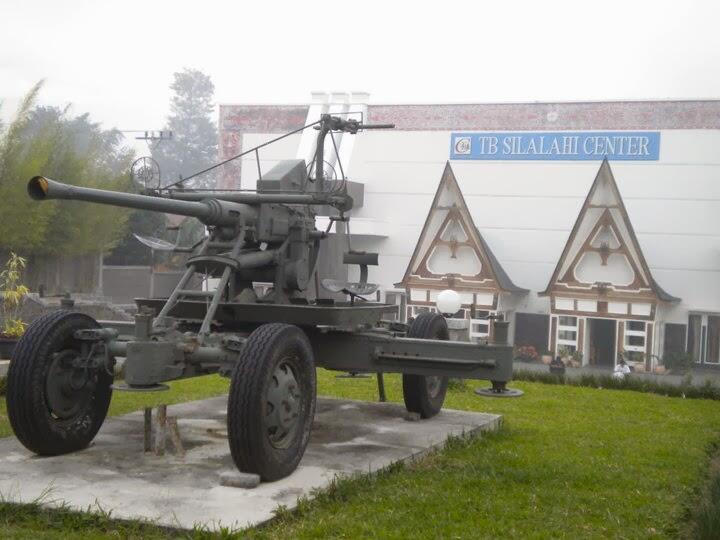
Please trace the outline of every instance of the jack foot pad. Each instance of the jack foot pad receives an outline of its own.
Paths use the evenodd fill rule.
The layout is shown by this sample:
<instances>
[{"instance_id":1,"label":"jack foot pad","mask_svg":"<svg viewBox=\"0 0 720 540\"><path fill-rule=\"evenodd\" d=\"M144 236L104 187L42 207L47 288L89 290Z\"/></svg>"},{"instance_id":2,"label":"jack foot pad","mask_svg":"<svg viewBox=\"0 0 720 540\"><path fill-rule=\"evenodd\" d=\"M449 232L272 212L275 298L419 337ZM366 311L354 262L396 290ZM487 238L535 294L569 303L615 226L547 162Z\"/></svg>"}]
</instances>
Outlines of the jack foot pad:
<instances>
[{"instance_id":1,"label":"jack foot pad","mask_svg":"<svg viewBox=\"0 0 720 540\"><path fill-rule=\"evenodd\" d=\"M520 397L525 393L521 390L503 387L502 388L492 387L487 388L479 388L474 391L478 395L488 397Z\"/></svg>"},{"instance_id":2,"label":"jack foot pad","mask_svg":"<svg viewBox=\"0 0 720 540\"><path fill-rule=\"evenodd\" d=\"M336 375L337 380L338 379L359 379L370 378L371 376L370 374L357 372L348 372L348 373Z\"/></svg>"}]
</instances>

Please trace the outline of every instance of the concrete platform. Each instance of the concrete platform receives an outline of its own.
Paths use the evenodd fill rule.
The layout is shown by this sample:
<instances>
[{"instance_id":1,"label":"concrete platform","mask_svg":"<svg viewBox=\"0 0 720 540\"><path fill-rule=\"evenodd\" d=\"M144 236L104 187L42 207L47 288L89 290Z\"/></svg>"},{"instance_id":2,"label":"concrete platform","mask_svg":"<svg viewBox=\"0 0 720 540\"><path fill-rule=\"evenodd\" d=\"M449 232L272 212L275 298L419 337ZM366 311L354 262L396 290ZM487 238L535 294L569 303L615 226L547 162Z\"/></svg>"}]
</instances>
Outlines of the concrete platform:
<instances>
[{"instance_id":1,"label":"concrete platform","mask_svg":"<svg viewBox=\"0 0 720 540\"><path fill-rule=\"evenodd\" d=\"M277 506L295 507L298 497L311 495L313 489L326 487L336 475L373 472L400 460L412 459L443 443L449 436L498 429L501 418L496 415L445 410L431 420L404 421L405 408L396 404L376 403L320 398L310 443L299 468L290 476L277 482L261 484L255 489L220 486L221 473L235 470L226 439L226 397L168 406L168 415L176 416L186 453L184 458L143 454L143 418L140 412L108 419L91 447L78 453L58 457L42 458L32 455L13 437L0 440L0 494L4 500L28 502L38 499L46 506L66 504L75 509L112 511L113 518L142 519L173 527L188 528L201 524L213 528L224 526L243 528L258 524L271 518Z\"/></svg>"}]
</instances>

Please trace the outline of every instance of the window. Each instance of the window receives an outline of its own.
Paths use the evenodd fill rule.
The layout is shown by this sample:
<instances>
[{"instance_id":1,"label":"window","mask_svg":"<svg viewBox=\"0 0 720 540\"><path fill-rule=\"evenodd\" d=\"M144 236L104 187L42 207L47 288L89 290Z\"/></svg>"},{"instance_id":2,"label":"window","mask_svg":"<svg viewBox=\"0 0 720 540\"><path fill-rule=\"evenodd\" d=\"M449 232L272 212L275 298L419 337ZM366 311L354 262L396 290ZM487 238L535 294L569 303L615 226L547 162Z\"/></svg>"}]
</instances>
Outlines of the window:
<instances>
[{"instance_id":1,"label":"window","mask_svg":"<svg viewBox=\"0 0 720 540\"><path fill-rule=\"evenodd\" d=\"M706 363L720 363L720 316L714 315L708 315L708 329L707 333L706 358Z\"/></svg>"},{"instance_id":2,"label":"window","mask_svg":"<svg viewBox=\"0 0 720 540\"><path fill-rule=\"evenodd\" d=\"M694 357L696 362L700 362L712 364L716 364L720 363L720 315L716 314L693 314L689 316L687 350Z\"/></svg>"},{"instance_id":3,"label":"window","mask_svg":"<svg viewBox=\"0 0 720 540\"><path fill-rule=\"evenodd\" d=\"M646 344L646 323L642 321L625 321L625 328L624 349L629 352L645 353Z\"/></svg>"},{"instance_id":4,"label":"window","mask_svg":"<svg viewBox=\"0 0 720 540\"><path fill-rule=\"evenodd\" d=\"M626 329L632 331L640 331L644 332L645 330L645 323L641 321L627 321L626 324Z\"/></svg>"},{"instance_id":5,"label":"window","mask_svg":"<svg viewBox=\"0 0 720 540\"><path fill-rule=\"evenodd\" d=\"M488 311L475 310L475 318L470 318L470 337L471 341L477 341L481 339L485 339L489 337L491 320L486 318L492 313Z\"/></svg>"},{"instance_id":6,"label":"window","mask_svg":"<svg viewBox=\"0 0 720 540\"><path fill-rule=\"evenodd\" d=\"M561 351L567 354L577 350L578 344L579 320L577 317L569 316L558 316L557 337L557 349L556 354L562 354Z\"/></svg>"},{"instance_id":7,"label":"window","mask_svg":"<svg viewBox=\"0 0 720 540\"><path fill-rule=\"evenodd\" d=\"M490 312L485 310L477 310L474 305L473 307L472 305L470 312L470 318L473 319L485 319L489 316Z\"/></svg>"},{"instance_id":8,"label":"window","mask_svg":"<svg viewBox=\"0 0 720 540\"><path fill-rule=\"evenodd\" d=\"M558 333L558 339L570 341L576 341L577 337L576 338L577 334L575 331L564 330L560 330Z\"/></svg>"},{"instance_id":9,"label":"window","mask_svg":"<svg viewBox=\"0 0 720 540\"><path fill-rule=\"evenodd\" d=\"M702 362L702 316L693 314L689 316L688 329L688 335L687 352L691 354L697 363Z\"/></svg>"},{"instance_id":10,"label":"window","mask_svg":"<svg viewBox=\"0 0 720 540\"><path fill-rule=\"evenodd\" d=\"M471 322L471 334L475 337L487 337L489 334L489 324L486 322Z\"/></svg>"}]
</instances>

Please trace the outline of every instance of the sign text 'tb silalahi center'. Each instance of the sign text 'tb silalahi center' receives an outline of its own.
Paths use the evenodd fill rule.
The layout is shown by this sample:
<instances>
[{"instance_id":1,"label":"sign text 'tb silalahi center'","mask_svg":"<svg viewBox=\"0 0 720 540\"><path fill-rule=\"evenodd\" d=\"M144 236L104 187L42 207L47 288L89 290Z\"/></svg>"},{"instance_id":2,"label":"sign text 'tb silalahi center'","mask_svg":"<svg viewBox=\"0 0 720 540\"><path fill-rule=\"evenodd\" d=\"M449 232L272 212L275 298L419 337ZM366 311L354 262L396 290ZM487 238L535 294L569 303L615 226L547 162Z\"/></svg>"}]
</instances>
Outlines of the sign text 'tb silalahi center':
<instances>
[{"instance_id":1,"label":"sign text 'tb silalahi center'","mask_svg":"<svg viewBox=\"0 0 720 540\"><path fill-rule=\"evenodd\" d=\"M616 161L655 161L659 160L660 133L645 131L615 131L611 132L468 132L451 134L450 160L601 160L605 158Z\"/></svg>"}]
</instances>

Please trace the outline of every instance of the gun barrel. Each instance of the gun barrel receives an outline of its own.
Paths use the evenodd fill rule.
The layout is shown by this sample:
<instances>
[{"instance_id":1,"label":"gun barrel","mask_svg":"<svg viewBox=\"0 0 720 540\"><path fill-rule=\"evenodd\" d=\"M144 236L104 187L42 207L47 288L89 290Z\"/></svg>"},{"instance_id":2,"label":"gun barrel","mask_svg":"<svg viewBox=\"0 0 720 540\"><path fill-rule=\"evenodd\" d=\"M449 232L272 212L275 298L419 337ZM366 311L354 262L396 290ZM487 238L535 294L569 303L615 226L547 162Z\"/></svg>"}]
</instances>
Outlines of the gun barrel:
<instances>
[{"instance_id":1,"label":"gun barrel","mask_svg":"<svg viewBox=\"0 0 720 540\"><path fill-rule=\"evenodd\" d=\"M311 205L323 205L327 204L347 209L351 206L352 198L346 194L318 193L251 193L232 191L214 191L210 192L170 190L162 196L173 200L198 201L211 197L231 202L255 205L265 203Z\"/></svg>"},{"instance_id":2,"label":"gun barrel","mask_svg":"<svg viewBox=\"0 0 720 540\"><path fill-rule=\"evenodd\" d=\"M80 200L95 203L195 217L207 225L234 225L243 217L246 223L255 221L257 216L256 210L248 205L210 199L199 201L193 201L173 200L157 197L90 188L69 185L40 176L36 176L29 181L27 189L30 197L35 200L59 199L72 200Z\"/></svg>"},{"instance_id":3,"label":"gun barrel","mask_svg":"<svg viewBox=\"0 0 720 540\"><path fill-rule=\"evenodd\" d=\"M360 129L364 130L373 129L393 129L395 128L395 124L389 123L385 123L387 124L360 124Z\"/></svg>"}]
</instances>

